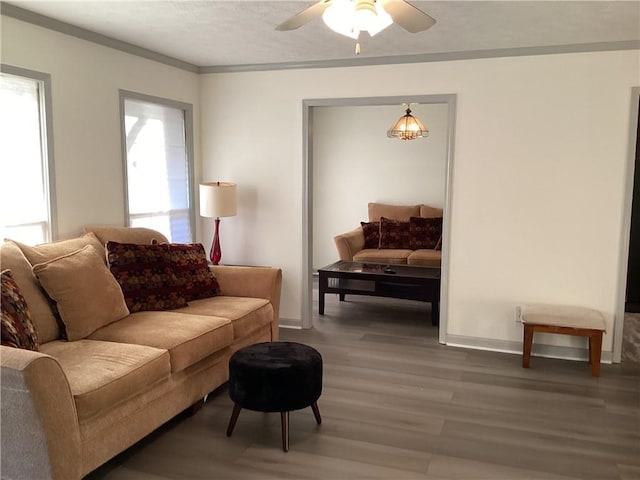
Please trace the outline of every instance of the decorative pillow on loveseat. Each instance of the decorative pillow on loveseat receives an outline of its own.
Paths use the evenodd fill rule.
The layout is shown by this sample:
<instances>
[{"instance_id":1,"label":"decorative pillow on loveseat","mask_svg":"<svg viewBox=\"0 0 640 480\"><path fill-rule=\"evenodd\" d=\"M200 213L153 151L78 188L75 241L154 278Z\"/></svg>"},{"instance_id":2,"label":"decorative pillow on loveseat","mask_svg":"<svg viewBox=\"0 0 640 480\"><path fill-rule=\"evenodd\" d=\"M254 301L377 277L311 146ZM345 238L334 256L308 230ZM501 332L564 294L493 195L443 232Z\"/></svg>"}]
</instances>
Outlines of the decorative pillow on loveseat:
<instances>
[{"instance_id":1,"label":"decorative pillow on loveseat","mask_svg":"<svg viewBox=\"0 0 640 480\"><path fill-rule=\"evenodd\" d=\"M429 218L417 217L411 217L409 222L410 226L410 247L412 250L423 249L436 249L442 234L442 217Z\"/></svg>"},{"instance_id":2,"label":"decorative pillow on loveseat","mask_svg":"<svg viewBox=\"0 0 640 480\"><path fill-rule=\"evenodd\" d=\"M64 325L67 340L71 341L83 339L100 328L127 316L129 312L120 287L104 263L103 258L91 244L82 249L34 266L33 271L42 286L52 300L56 302L58 312Z\"/></svg>"},{"instance_id":3,"label":"decorative pillow on loveseat","mask_svg":"<svg viewBox=\"0 0 640 480\"><path fill-rule=\"evenodd\" d=\"M187 306L185 297L178 285L178 279L174 273L168 244L134 244L109 241L106 245L109 268L120 286L130 312L174 309Z\"/></svg>"},{"instance_id":4,"label":"decorative pillow on loveseat","mask_svg":"<svg viewBox=\"0 0 640 480\"><path fill-rule=\"evenodd\" d=\"M0 329L1 345L12 347L38 351L38 339L30 314L27 304L18 285L14 279L10 270L5 270L0 273L1 281Z\"/></svg>"},{"instance_id":5,"label":"decorative pillow on loveseat","mask_svg":"<svg viewBox=\"0 0 640 480\"><path fill-rule=\"evenodd\" d=\"M371 249L376 249L380 247L380 222L361 222L361 227L363 231L364 239L364 248Z\"/></svg>"},{"instance_id":6,"label":"decorative pillow on loveseat","mask_svg":"<svg viewBox=\"0 0 640 480\"><path fill-rule=\"evenodd\" d=\"M394 220L382 217L380 223L380 249L410 249L410 222Z\"/></svg>"},{"instance_id":7,"label":"decorative pillow on loveseat","mask_svg":"<svg viewBox=\"0 0 640 480\"><path fill-rule=\"evenodd\" d=\"M209 268L207 259L203 245L198 243L193 244L169 244L169 249L173 271L177 279L177 285L179 289L184 295L187 302L194 300L216 296L220 294L220 289L219 284L214 274Z\"/></svg>"}]
</instances>

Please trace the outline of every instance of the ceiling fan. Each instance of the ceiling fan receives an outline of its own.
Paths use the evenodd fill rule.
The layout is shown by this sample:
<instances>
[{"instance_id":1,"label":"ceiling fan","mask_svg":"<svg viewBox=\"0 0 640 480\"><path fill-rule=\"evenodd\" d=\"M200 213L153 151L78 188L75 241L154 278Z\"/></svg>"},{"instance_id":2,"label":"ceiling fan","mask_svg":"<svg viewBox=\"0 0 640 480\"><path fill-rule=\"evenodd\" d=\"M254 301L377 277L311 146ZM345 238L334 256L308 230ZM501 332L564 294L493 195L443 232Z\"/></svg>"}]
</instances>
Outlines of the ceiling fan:
<instances>
[{"instance_id":1,"label":"ceiling fan","mask_svg":"<svg viewBox=\"0 0 640 480\"><path fill-rule=\"evenodd\" d=\"M277 26L275 30L284 31L297 29L318 16L322 16L324 22L333 30L338 33L357 40L361 31L366 31L373 36L394 23L412 33L420 32L428 29L437 22L434 18L403 0L321 0Z\"/></svg>"}]
</instances>

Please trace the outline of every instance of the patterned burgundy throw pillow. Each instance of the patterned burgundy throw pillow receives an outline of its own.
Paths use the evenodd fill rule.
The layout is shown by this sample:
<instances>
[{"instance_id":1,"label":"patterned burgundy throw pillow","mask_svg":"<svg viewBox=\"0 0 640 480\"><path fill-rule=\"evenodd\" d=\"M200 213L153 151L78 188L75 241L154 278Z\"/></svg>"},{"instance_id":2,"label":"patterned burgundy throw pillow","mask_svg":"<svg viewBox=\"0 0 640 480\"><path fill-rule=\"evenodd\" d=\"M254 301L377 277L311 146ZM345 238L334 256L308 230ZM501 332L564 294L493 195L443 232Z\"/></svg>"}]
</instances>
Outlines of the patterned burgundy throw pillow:
<instances>
[{"instance_id":1,"label":"patterned burgundy throw pillow","mask_svg":"<svg viewBox=\"0 0 640 480\"><path fill-rule=\"evenodd\" d=\"M380 230L380 248L393 249L410 249L410 224L406 221L399 221L381 217Z\"/></svg>"},{"instance_id":2,"label":"patterned burgundy throw pillow","mask_svg":"<svg viewBox=\"0 0 640 480\"><path fill-rule=\"evenodd\" d=\"M177 283L185 297L187 302L194 300L216 296L220 294L220 289L219 284L214 274L209 268L207 259L204 248L202 244L169 244L171 259L173 270L177 278Z\"/></svg>"},{"instance_id":3,"label":"patterned burgundy throw pillow","mask_svg":"<svg viewBox=\"0 0 640 480\"><path fill-rule=\"evenodd\" d=\"M414 250L419 249L436 249L440 240L442 233L442 217L431 218L415 217L410 217L410 248Z\"/></svg>"},{"instance_id":4,"label":"patterned burgundy throw pillow","mask_svg":"<svg viewBox=\"0 0 640 480\"><path fill-rule=\"evenodd\" d=\"M174 309L183 307L187 305L184 295L179 287L177 278L173 271L170 251L168 244L157 244L153 245L121 243L110 241L106 244L109 269L120 285L130 312Z\"/></svg>"},{"instance_id":5,"label":"patterned burgundy throw pillow","mask_svg":"<svg viewBox=\"0 0 640 480\"><path fill-rule=\"evenodd\" d=\"M371 249L378 249L380 245L380 222L360 222L363 231L365 243L364 244L364 248Z\"/></svg>"},{"instance_id":6,"label":"patterned burgundy throw pillow","mask_svg":"<svg viewBox=\"0 0 640 480\"><path fill-rule=\"evenodd\" d=\"M29 350L38 351L38 340L37 336L26 301L18 285L15 281L10 270L1 271L1 297L0 314L1 320L0 327L1 345Z\"/></svg>"}]
</instances>

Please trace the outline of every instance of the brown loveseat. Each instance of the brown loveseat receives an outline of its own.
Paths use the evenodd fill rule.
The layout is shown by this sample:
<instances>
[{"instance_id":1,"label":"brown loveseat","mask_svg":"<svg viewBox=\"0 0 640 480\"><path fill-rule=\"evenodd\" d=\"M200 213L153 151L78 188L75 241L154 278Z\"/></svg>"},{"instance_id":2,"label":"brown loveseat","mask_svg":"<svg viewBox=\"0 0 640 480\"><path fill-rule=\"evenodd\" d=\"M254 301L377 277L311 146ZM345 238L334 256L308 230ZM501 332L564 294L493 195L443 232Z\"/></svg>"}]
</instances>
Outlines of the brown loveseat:
<instances>
[{"instance_id":1,"label":"brown loveseat","mask_svg":"<svg viewBox=\"0 0 640 480\"><path fill-rule=\"evenodd\" d=\"M368 203L369 222L361 222L361 226L349 232L334 237L340 260L352 261L429 266L441 266L442 209L424 205L415 205L409 206Z\"/></svg>"},{"instance_id":2,"label":"brown loveseat","mask_svg":"<svg viewBox=\"0 0 640 480\"><path fill-rule=\"evenodd\" d=\"M33 247L7 241L0 247L1 270L10 270L25 299L38 337L39 351L0 346L1 380L1 478L22 479L79 479L127 448L185 409L200 402L208 394L228 380L228 359L238 348L259 342L277 340L281 281L281 271L274 268L211 266L219 285L219 295L190 301L184 308L160 311L139 311L92 330L92 308L104 301L101 289L91 287L91 294L78 292L78 305L89 312L78 325L65 325L67 334L82 337L72 341L65 340L52 306L33 272L42 272L42 267L33 268L36 263L49 265L98 258L92 268L104 274L108 269L93 252L102 249L107 241L143 244L167 241L160 233L146 229L98 228L76 239ZM79 262L77 274L87 286L98 285L98 279ZM113 309L109 306L95 312L97 317Z\"/></svg>"}]
</instances>

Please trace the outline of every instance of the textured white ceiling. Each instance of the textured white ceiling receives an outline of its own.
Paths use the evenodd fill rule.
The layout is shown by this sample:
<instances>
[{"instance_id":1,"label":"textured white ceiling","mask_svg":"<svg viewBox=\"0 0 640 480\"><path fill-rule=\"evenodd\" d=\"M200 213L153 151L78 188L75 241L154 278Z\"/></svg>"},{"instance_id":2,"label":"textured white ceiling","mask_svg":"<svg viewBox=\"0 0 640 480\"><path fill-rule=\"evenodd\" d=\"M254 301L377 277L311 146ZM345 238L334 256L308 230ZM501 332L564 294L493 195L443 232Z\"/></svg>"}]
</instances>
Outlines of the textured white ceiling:
<instances>
[{"instance_id":1,"label":"textured white ceiling","mask_svg":"<svg viewBox=\"0 0 640 480\"><path fill-rule=\"evenodd\" d=\"M310 5L314 1L200 1L190 0L56 1L15 0L10 3L24 9L203 67L307 62L312 61L353 60L355 41L330 31L318 17L296 31L283 32L275 30L275 26ZM640 41L640 1L417 1L411 3L437 19L436 25L425 32L410 34L395 24L371 39L366 33L361 35L362 52L359 58L399 56L611 42Z\"/></svg>"}]
</instances>

